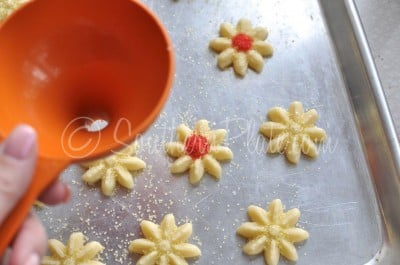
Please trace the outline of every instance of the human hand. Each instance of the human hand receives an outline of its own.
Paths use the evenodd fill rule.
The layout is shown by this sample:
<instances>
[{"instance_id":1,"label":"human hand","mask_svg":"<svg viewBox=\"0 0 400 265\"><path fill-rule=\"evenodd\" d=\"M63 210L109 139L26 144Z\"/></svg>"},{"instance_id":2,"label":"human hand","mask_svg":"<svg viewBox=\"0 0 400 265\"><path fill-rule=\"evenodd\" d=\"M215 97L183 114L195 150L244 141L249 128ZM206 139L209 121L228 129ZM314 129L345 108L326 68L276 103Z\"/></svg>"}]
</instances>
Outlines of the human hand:
<instances>
[{"instance_id":1,"label":"human hand","mask_svg":"<svg viewBox=\"0 0 400 265\"><path fill-rule=\"evenodd\" d=\"M33 128L25 125L21 125L16 127L6 140L0 145L0 226L22 197L29 186L33 174L34 174L37 156L37 138L36 133ZM30 213L22 225L10 246L11 252L4 258L2 264L0 256L0 264L11 265L39 265L41 257L45 254L47 242L47 238L45 230L40 221L33 213ZM52 205L68 201L70 196L69 188L64 184L56 180L40 197L39 200L47 204Z\"/></svg>"}]
</instances>

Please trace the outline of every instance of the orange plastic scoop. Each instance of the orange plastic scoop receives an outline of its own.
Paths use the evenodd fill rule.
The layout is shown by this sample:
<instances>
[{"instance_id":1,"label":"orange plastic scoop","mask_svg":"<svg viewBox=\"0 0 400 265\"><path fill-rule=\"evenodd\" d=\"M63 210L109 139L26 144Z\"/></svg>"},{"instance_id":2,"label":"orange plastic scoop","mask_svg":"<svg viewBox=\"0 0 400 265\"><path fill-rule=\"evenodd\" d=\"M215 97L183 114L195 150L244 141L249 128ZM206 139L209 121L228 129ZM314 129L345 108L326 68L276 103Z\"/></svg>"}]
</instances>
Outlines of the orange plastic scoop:
<instances>
[{"instance_id":1,"label":"orange plastic scoop","mask_svg":"<svg viewBox=\"0 0 400 265\"><path fill-rule=\"evenodd\" d=\"M39 141L39 160L36 174L28 191L17 207L0 227L0 255L4 252L38 196L57 176L68 164L84 159L89 159L123 147L123 143L131 141L148 127L158 115L167 98L173 80L174 66L172 45L166 31L156 17L141 2L130 0L34 0L25 5L4 22L0 28L0 138L6 137L18 123L27 123L37 129ZM91 132L86 129L96 120L106 121L108 125L100 131Z\"/></svg>"}]
</instances>

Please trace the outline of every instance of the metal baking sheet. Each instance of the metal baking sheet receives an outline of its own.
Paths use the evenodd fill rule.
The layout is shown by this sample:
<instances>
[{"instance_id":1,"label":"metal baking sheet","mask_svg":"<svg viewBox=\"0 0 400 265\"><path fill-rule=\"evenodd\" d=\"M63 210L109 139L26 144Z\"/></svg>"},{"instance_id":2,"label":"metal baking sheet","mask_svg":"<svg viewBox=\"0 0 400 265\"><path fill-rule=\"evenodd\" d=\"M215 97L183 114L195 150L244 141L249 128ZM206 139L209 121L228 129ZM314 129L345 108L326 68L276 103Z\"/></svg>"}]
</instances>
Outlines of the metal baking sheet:
<instances>
[{"instance_id":1,"label":"metal baking sheet","mask_svg":"<svg viewBox=\"0 0 400 265\"><path fill-rule=\"evenodd\" d=\"M127 248L131 240L141 237L139 223L143 218L159 222L165 214L173 212L178 222L193 221L194 232L191 242L202 247L202 256L190 264L265 264L262 255L250 257L243 254L241 248L246 241L234 232L240 224L248 220L246 210L251 203L264 207L275 198L280 198L287 209L298 207L302 213L299 225L309 231L311 238L297 247L299 256L298 265L322 264L326 265L395 264L399 259L400 209L396 206L399 199L399 148L377 75L352 1L310 0L295 1L289 0L176 0L144 0L146 4L159 16L170 33L176 51L176 73L174 86L169 100L158 120L139 140L140 146L138 156L147 162L148 168L137 175L135 188L131 193L121 188L112 198L103 197L98 187L90 187L81 182L82 169L76 164L65 170L60 177L72 186L73 194L69 204L37 211L47 229L50 238L56 238L65 242L72 231L82 231L92 240L100 241L107 248L102 256L106 264L134 264L140 256L128 254ZM225 128L229 131L226 143L234 152L234 161L223 164L223 176L218 182L206 174L198 186L189 185L187 174L175 175L169 174L168 167L172 161L164 152L164 143L175 140L175 127L183 122L191 127L201 117L210 120L212 128ZM266 118L267 110L274 106L286 107L294 100L302 101L306 109L316 108L320 117L316 125L327 130L328 141L320 147L320 155L315 161L302 157L297 166L289 165L283 156L265 155L266 141L258 132L258 127ZM221 71L216 67L216 54L208 49L208 42L218 36L219 23L224 22L236 23L240 18L250 18L254 25L266 26L270 32L268 39L275 49L273 57L264 61L266 65L261 75L249 71L245 78L236 77L231 70ZM280 264L290 264L282 259Z\"/></svg>"}]
</instances>

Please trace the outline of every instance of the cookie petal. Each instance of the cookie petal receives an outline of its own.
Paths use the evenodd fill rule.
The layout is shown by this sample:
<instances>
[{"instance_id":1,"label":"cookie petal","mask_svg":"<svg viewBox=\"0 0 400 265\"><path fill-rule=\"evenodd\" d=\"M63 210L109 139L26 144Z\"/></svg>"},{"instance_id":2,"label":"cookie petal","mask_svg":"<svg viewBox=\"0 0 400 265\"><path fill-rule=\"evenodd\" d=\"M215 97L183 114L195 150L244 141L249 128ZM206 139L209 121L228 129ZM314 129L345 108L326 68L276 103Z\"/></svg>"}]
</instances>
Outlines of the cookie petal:
<instances>
[{"instance_id":1,"label":"cookie petal","mask_svg":"<svg viewBox=\"0 0 400 265\"><path fill-rule=\"evenodd\" d=\"M235 53L235 50L232 48L228 48L219 54L217 58L218 66L221 69L225 69L231 65L232 65L233 61L233 57Z\"/></svg>"},{"instance_id":2,"label":"cookie petal","mask_svg":"<svg viewBox=\"0 0 400 265\"><path fill-rule=\"evenodd\" d=\"M221 52L231 47L232 45L232 40L224 37L220 37L220 38L213 39L209 44L210 48L217 52Z\"/></svg>"},{"instance_id":3,"label":"cookie petal","mask_svg":"<svg viewBox=\"0 0 400 265\"><path fill-rule=\"evenodd\" d=\"M250 50L247 55L247 58L249 67L257 72L261 72L263 68L264 64L263 57L258 52L254 50Z\"/></svg>"},{"instance_id":4,"label":"cookie petal","mask_svg":"<svg viewBox=\"0 0 400 265\"><path fill-rule=\"evenodd\" d=\"M242 52L235 52L233 55L233 66L236 73L241 76L245 76L247 72L248 66L248 60L246 54Z\"/></svg>"},{"instance_id":5,"label":"cookie petal","mask_svg":"<svg viewBox=\"0 0 400 265\"><path fill-rule=\"evenodd\" d=\"M220 32L219 32L221 36L229 39L233 38L237 33L236 29L235 28L232 24L228 23L222 23L220 26Z\"/></svg>"},{"instance_id":6,"label":"cookie petal","mask_svg":"<svg viewBox=\"0 0 400 265\"><path fill-rule=\"evenodd\" d=\"M273 54L273 48L269 43L262 41L254 41L253 44L252 48L261 54L261 55L265 57L270 56Z\"/></svg>"}]
</instances>

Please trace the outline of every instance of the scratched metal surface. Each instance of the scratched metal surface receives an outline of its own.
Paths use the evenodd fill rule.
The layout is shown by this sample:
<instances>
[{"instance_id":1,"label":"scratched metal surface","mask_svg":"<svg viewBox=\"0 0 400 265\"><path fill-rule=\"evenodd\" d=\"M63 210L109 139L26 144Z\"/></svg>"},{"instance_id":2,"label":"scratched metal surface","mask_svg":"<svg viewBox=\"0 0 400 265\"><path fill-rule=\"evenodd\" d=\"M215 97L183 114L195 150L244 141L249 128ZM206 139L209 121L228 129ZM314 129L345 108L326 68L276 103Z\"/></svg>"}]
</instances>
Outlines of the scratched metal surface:
<instances>
[{"instance_id":1,"label":"scratched metal surface","mask_svg":"<svg viewBox=\"0 0 400 265\"><path fill-rule=\"evenodd\" d=\"M79 179L84 170L75 165L65 170L60 177L72 186L73 194L70 203L59 207L43 209L37 212L45 224L50 238L56 238L65 242L72 231L82 231L92 240L100 241L107 248L102 256L106 264L134 264L139 256L127 254L127 246L131 240L141 237L139 223L143 218L159 222L165 214L173 212L179 222L193 221L194 232L191 242L200 246L203 253L199 259L190 262L196 264L264 264L262 255L251 257L242 254L241 247L246 241L235 234L237 227L247 220L246 209L251 203L264 207L273 199L280 198L288 209L298 207L302 213L299 225L309 231L310 239L297 247L299 255L298 265L323 264L364 264L372 260L385 241L385 233L373 185L349 95L344 81L346 77L342 71L319 2L310 0L298 1L230 0L209 1L203 0L184 0L172 1L146 0L145 2L161 19L170 33L176 52L176 78L170 99L156 123L139 139L140 145L138 156L147 162L148 168L137 175L135 188L132 193L120 188L112 198L102 196L98 187L88 187ZM175 139L175 127L183 122L191 127L200 118L210 119L212 128L225 128L229 131L226 143L234 152L234 161L223 164L223 176L219 182L206 175L198 186L191 186L188 182L187 174L176 176L170 174L167 169L172 160L165 155L162 145ZM320 147L320 156L313 161L302 157L297 166L289 165L283 156L270 156L265 154L266 141L258 132L258 127L265 119L267 110L274 106L286 107L294 100L302 101L306 109L316 108L320 116L317 125L327 130L328 141ZM208 41L218 36L219 24L224 21L234 23L242 17L250 18L254 25L266 26L270 32L268 40L274 47L275 52L272 58L265 60L266 65L261 75L250 71L244 79L236 77L231 70L221 72L216 66L216 54L208 50Z\"/></svg>"}]
</instances>

